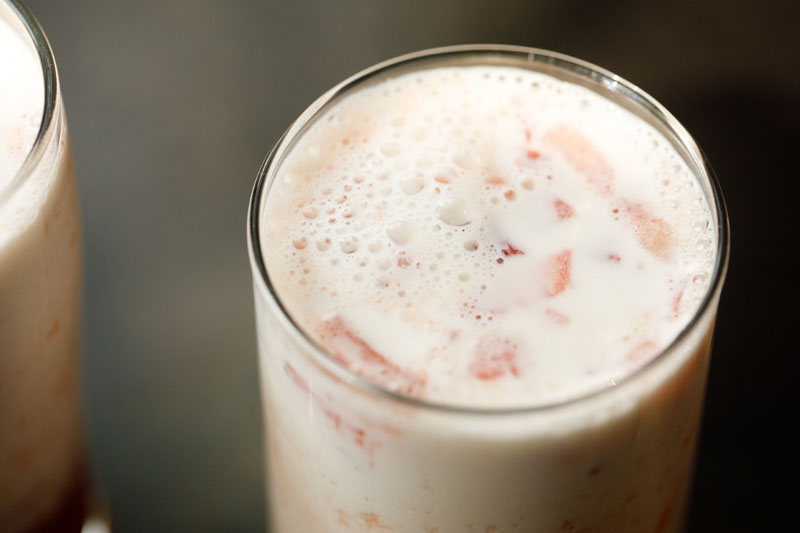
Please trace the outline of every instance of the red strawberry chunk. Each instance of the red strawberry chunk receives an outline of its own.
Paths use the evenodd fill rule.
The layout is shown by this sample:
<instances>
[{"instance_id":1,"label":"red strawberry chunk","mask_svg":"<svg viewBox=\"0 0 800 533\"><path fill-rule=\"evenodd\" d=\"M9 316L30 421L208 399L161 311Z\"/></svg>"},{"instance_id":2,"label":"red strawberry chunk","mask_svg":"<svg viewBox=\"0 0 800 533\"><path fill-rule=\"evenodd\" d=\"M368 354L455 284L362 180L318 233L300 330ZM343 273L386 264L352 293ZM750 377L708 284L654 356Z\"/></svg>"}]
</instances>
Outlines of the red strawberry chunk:
<instances>
[{"instance_id":1,"label":"red strawberry chunk","mask_svg":"<svg viewBox=\"0 0 800 533\"><path fill-rule=\"evenodd\" d=\"M671 226L661 218L654 217L642 204L623 201L623 210L632 224L636 238L642 247L656 257L666 261L671 255L675 245Z\"/></svg>"},{"instance_id":2,"label":"red strawberry chunk","mask_svg":"<svg viewBox=\"0 0 800 533\"><path fill-rule=\"evenodd\" d=\"M562 220L570 218L574 215L574 208L569 204L560 199L556 199L554 204L558 218Z\"/></svg>"},{"instance_id":3,"label":"red strawberry chunk","mask_svg":"<svg viewBox=\"0 0 800 533\"><path fill-rule=\"evenodd\" d=\"M543 288L546 295L552 297L562 293L570 283L571 277L572 251L567 249L560 252L550 257L545 264L545 273L543 283Z\"/></svg>"},{"instance_id":4,"label":"red strawberry chunk","mask_svg":"<svg viewBox=\"0 0 800 533\"><path fill-rule=\"evenodd\" d=\"M544 140L554 146L574 169L587 177L590 184L594 185L597 192L605 196L611 196L611 186L613 179L613 173L612 168L597 148L585 137L578 131L564 124L559 124L547 132L544 136Z\"/></svg>"},{"instance_id":5,"label":"red strawberry chunk","mask_svg":"<svg viewBox=\"0 0 800 533\"><path fill-rule=\"evenodd\" d=\"M504 256L525 255L523 251L515 247L507 241L503 241L503 245L501 251Z\"/></svg>"},{"instance_id":6,"label":"red strawberry chunk","mask_svg":"<svg viewBox=\"0 0 800 533\"><path fill-rule=\"evenodd\" d=\"M402 368L378 352L363 339L349 328L341 317L336 316L322 323L321 333L322 341L332 352L334 357L350 369L366 378L374 380L386 386L390 386L397 392L416 396L420 394L425 385L425 378L417 375ZM352 362L348 356L355 358L359 362Z\"/></svg>"},{"instance_id":7,"label":"red strawberry chunk","mask_svg":"<svg viewBox=\"0 0 800 533\"><path fill-rule=\"evenodd\" d=\"M645 340L635 346L627 353L625 357L628 362L635 363L641 363L648 356L652 354L656 346L656 344L651 340Z\"/></svg>"},{"instance_id":8,"label":"red strawberry chunk","mask_svg":"<svg viewBox=\"0 0 800 533\"><path fill-rule=\"evenodd\" d=\"M518 377L522 374L518 362L517 345L506 339L488 338L480 340L475 352L475 357L469 368L470 374L479 380L490 381L509 376Z\"/></svg>"}]
</instances>

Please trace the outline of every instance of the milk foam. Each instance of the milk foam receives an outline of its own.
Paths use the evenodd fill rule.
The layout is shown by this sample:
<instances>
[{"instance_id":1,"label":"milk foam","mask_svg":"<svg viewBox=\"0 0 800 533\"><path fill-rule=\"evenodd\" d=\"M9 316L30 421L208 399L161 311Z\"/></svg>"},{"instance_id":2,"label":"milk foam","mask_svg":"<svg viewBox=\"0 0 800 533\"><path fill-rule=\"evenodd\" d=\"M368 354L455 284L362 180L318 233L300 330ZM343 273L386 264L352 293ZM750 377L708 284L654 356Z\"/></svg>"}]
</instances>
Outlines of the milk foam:
<instances>
[{"instance_id":1,"label":"milk foam","mask_svg":"<svg viewBox=\"0 0 800 533\"><path fill-rule=\"evenodd\" d=\"M0 190L4 187L13 177L24 161L34 142L41 122L44 98L43 77L39 60L31 44L20 37L4 20L0 19L0 94Z\"/></svg>"},{"instance_id":2,"label":"milk foam","mask_svg":"<svg viewBox=\"0 0 800 533\"><path fill-rule=\"evenodd\" d=\"M506 67L447 67L403 75L362 90L339 101L302 136L282 164L267 201L262 234L268 273L282 301L298 323L337 359L357 373L397 392L435 401L480 407L530 406L563 400L611 385L649 360L671 342L692 316L709 284L715 245L710 210L695 178L667 140L636 116L584 88L537 73Z\"/></svg>"},{"instance_id":3,"label":"milk foam","mask_svg":"<svg viewBox=\"0 0 800 533\"><path fill-rule=\"evenodd\" d=\"M37 169L32 175L25 176L19 184L12 182L22 166L36 139L42 120L44 100L44 83L41 65L34 47L21 28L14 28L11 24L20 25L17 20L8 23L0 16L0 97L0 254L5 243L21 233L35 218L51 186L54 173L48 168Z\"/></svg>"}]
</instances>

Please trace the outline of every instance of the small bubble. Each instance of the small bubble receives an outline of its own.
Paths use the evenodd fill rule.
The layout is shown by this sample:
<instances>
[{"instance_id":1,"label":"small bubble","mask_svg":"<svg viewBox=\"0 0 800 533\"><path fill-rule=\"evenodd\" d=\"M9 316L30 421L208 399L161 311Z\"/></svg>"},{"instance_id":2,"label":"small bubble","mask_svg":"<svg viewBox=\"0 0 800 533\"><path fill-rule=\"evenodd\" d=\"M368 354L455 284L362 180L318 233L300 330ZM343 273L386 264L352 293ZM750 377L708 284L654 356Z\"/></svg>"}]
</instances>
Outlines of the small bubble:
<instances>
[{"instance_id":1,"label":"small bubble","mask_svg":"<svg viewBox=\"0 0 800 533\"><path fill-rule=\"evenodd\" d=\"M340 241L340 247L342 252L346 254L351 254L358 250L359 246L358 238L354 237L348 237Z\"/></svg>"},{"instance_id":2,"label":"small bubble","mask_svg":"<svg viewBox=\"0 0 800 533\"><path fill-rule=\"evenodd\" d=\"M307 244L307 240L304 236L293 240L292 243L293 247L299 250L306 248Z\"/></svg>"},{"instance_id":3,"label":"small bubble","mask_svg":"<svg viewBox=\"0 0 800 533\"><path fill-rule=\"evenodd\" d=\"M470 151L466 151L455 155L453 158L453 162L458 166L465 169L473 169L479 167L482 163L480 156L474 152Z\"/></svg>"},{"instance_id":4,"label":"small bubble","mask_svg":"<svg viewBox=\"0 0 800 533\"><path fill-rule=\"evenodd\" d=\"M465 272L463 272L459 274L458 279L463 282L464 281L468 281L470 278L469 274Z\"/></svg>"},{"instance_id":5,"label":"small bubble","mask_svg":"<svg viewBox=\"0 0 800 533\"><path fill-rule=\"evenodd\" d=\"M382 270L388 270L391 266L391 260L384 258L377 263L378 268Z\"/></svg>"},{"instance_id":6,"label":"small bubble","mask_svg":"<svg viewBox=\"0 0 800 533\"><path fill-rule=\"evenodd\" d=\"M424 182L422 178L418 176L414 176L403 179L400 184L400 187L403 192L408 195L412 195L416 194L422 190L424 186Z\"/></svg>"},{"instance_id":7,"label":"small bubble","mask_svg":"<svg viewBox=\"0 0 800 533\"><path fill-rule=\"evenodd\" d=\"M308 219L313 219L317 217L318 215L318 211L316 207L312 206L307 206L303 211L303 216Z\"/></svg>"},{"instance_id":8,"label":"small bubble","mask_svg":"<svg viewBox=\"0 0 800 533\"><path fill-rule=\"evenodd\" d=\"M454 226L462 226L471 223L471 207L469 203L466 199L458 197L453 197L445 200L440 203L437 211L440 219L447 224Z\"/></svg>"},{"instance_id":9,"label":"small bubble","mask_svg":"<svg viewBox=\"0 0 800 533\"><path fill-rule=\"evenodd\" d=\"M388 226L387 233L391 240L395 242L396 244L401 245L407 244L411 239L413 235L413 223L406 221L395 221Z\"/></svg>"},{"instance_id":10,"label":"small bubble","mask_svg":"<svg viewBox=\"0 0 800 533\"><path fill-rule=\"evenodd\" d=\"M701 285L703 284L708 280L709 276L707 272L700 272L693 277L693 283L697 285Z\"/></svg>"},{"instance_id":11,"label":"small bubble","mask_svg":"<svg viewBox=\"0 0 800 533\"><path fill-rule=\"evenodd\" d=\"M326 239L321 239L317 240L316 244L318 249L321 251L325 251L329 249L331 245L331 241L330 238L324 238Z\"/></svg>"},{"instance_id":12,"label":"small bubble","mask_svg":"<svg viewBox=\"0 0 800 533\"><path fill-rule=\"evenodd\" d=\"M464 248L468 251L474 251L478 249L478 244L476 240L469 240L464 244Z\"/></svg>"},{"instance_id":13,"label":"small bubble","mask_svg":"<svg viewBox=\"0 0 800 533\"><path fill-rule=\"evenodd\" d=\"M446 184L451 183L456 180L457 176L454 170L449 168L445 168L440 170L434 174L434 180L439 183Z\"/></svg>"},{"instance_id":14,"label":"small bubble","mask_svg":"<svg viewBox=\"0 0 800 533\"><path fill-rule=\"evenodd\" d=\"M368 248L369 252L376 253L380 251L382 247L382 243L381 242L376 240L369 243Z\"/></svg>"},{"instance_id":15,"label":"small bubble","mask_svg":"<svg viewBox=\"0 0 800 533\"><path fill-rule=\"evenodd\" d=\"M707 250L711 247L711 239L707 238L701 238L696 241L696 248L698 251L702 251Z\"/></svg>"}]
</instances>

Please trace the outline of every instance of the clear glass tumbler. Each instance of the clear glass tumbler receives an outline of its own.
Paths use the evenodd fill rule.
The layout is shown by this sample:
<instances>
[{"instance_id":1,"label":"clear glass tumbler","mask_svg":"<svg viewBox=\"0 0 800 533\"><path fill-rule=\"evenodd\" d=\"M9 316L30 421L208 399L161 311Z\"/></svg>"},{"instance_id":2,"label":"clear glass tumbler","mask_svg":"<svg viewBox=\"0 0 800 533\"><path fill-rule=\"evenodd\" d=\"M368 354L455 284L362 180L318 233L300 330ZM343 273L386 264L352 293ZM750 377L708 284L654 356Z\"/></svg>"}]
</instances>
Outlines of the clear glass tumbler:
<instances>
[{"instance_id":1,"label":"clear glass tumbler","mask_svg":"<svg viewBox=\"0 0 800 533\"><path fill-rule=\"evenodd\" d=\"M277 141L259 171L248 212L249 250L253 276L266 437L267 479L271 523L275 533L377 531L444 533L474 531L479 533L578 531L594 532L677 531L683 528L706 381L713 327L728 259L728 221L719 187L699 148L678 121L655 100L625 80L586 62L543 50L495 45L450 47L411 54L376 65L342 82L314 102ZM423 401L390 391L350 371L298 327L274 289L264 258L263 223L271 214L264 206L278 170L307 128L341 97L400 73L448 65L503 65L536 71L583 86L639 116L666 137L696 177L711 209L716 239L712 282L693 318L668 347L648 363L614 385L571 400L533 408L473 409Z\"/></svg>"},{"instance_id":2,"label":"clear glass tumbler","mask_svg":"<svg viewBox=\"0 0 800 533\"><path fill-rule=\"evenodd\" d=\"M9 29L40 63L43 87L36 87L43 96L40 123L23 125L3 124L1 142L9 142L14 127L38 127L38 134L19 168L3 164L6 175L0 175L0 530L6 532L53 531L66 532L81 531L87 521L89 502L89 475L84 451L80 377L81 372L80 351L82 273L81 229L76 188L64 109L54 57L45 35L29 11L15 0L0 1L0 25ZM10 76L1 81L12 84L19 81ZM9 108L15 103L3 100L0 105ZM22 56L6 56L8 62Z\"/></svg>"}]
</instances>

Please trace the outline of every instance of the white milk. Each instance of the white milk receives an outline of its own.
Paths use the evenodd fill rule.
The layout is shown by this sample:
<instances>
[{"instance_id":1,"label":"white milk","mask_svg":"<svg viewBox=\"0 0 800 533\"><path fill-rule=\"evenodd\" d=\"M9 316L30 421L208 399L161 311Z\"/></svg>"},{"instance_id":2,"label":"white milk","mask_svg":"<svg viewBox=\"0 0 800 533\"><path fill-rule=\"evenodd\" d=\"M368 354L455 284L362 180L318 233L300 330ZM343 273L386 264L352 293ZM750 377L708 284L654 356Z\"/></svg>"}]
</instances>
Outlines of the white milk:
<instances>
[{"instance_id":1,"label":"white milk","mask_svg":"<svg viewBox=\"0 0 800 533\"><path fill-rule=\"evenodd\" d=\"M84 478L79 416L78 361L80 238L75 186L60 96L54 110L53 126L45 136L39 161L23 175L18 174L33 145L41 124L45 96L41 64L32 43L5 3L0 6L0 531L27 531L47 525L60 531L79 530Z\"/></svg>"},{"instance_id":2,"label":"white milk","mask_svg":"<svg viewBox=\"0 0 800 533\"><path fill-rule=\"evenodd\" d=\"M420 409L357 391L312 364L257 297L265 399L272 507L278 531L508 532L513 531L675 531L680 525L704 386L711 319L706 315L677 355L652 367L622 388L613 387L669 346L692 318L709 287L716 245L712 215L697 180L668 141L641 119L587 89L541 74L509 67L470 66L419 71L386 80L342 99L305 132L282 162L265 205L261 243L270 280L292 319L340 364L383 389L426 402L473 409L529 408L573 400L607 388L612 391L564 406L525 414L467 415Z\"/></svg>"}]
</instances>

